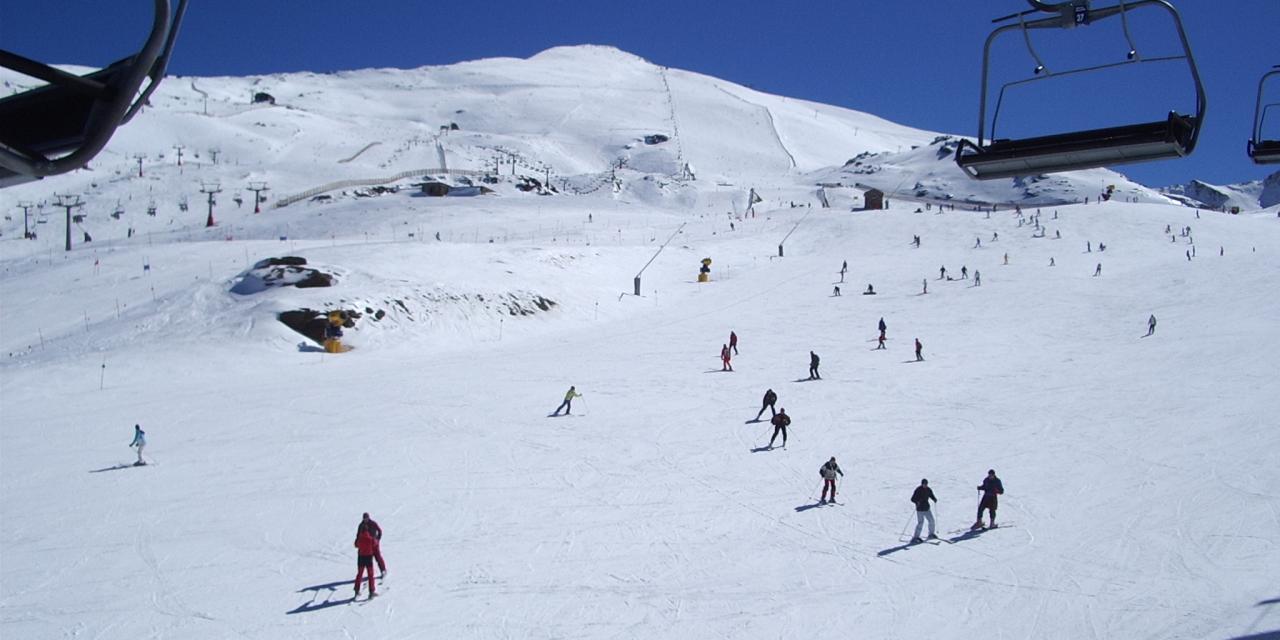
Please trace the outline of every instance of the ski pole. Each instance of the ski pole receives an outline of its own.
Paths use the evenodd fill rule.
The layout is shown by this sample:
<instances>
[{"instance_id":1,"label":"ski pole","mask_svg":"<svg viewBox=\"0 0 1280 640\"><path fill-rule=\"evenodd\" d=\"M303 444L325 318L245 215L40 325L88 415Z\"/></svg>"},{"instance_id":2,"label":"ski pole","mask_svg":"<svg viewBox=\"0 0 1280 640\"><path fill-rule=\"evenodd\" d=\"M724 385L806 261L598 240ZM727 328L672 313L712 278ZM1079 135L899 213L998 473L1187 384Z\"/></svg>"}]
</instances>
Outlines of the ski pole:
<instances>
[{"instance_id":1,"label":"ski pole","mask_svg":"<svg viewBox=\"0 0 1280 640\"><path fill-rule=\"evenodd\" d=\"M906 531L910 526L912 517L909 516L899 537L901 538L905 537Z\"/></svg>"}]
</instances>

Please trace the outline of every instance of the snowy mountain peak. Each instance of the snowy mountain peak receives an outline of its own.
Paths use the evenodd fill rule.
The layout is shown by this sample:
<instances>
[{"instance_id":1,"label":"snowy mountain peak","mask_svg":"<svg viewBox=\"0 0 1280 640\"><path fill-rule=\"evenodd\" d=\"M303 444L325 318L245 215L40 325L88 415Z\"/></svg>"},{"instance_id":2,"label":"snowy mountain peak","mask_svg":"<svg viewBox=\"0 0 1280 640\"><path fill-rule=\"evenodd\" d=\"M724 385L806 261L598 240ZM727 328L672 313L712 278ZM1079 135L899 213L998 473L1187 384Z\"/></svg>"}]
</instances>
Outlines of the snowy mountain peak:
<instances>
[{"instance_id":1,"label":"snowy mountain peak","mask_svg":"<svg viewBox=\"0 0 1280 640\"><path fill-rule=\"evenodd\" d=\"M1280 172L1276 172L1261 181L1253 181L1228 185L1215 185L1199 180L1193 180L1183 185L1174 185L1160 189L1161 192L1187 205L1221 210L1235 208L1246 210L1269 207L1280 202Z\"/></svg>"}]
</instances>

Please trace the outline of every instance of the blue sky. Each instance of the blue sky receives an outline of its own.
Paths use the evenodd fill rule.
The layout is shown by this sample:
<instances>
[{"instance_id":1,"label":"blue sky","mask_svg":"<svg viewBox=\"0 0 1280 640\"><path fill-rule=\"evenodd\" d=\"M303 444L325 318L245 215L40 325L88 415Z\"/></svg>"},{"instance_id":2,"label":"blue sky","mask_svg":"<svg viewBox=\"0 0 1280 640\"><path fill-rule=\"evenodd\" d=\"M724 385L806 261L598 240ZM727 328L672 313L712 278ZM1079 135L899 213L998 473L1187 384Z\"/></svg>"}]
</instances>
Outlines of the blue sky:
<instances>
[{"instance_id":1,"label":"blue sky","mask_svg":"<svg viewBox=\"0 0 1280 640\"><path fill-rule=\"evenodd\" d=\"M372 67L412 67L499 56L526 57L551 46L587 43L613 45L659 64L712 75L773 93L857 109L922 129L976 135L982 47L994 18L1027 8L1022 0L847 1L798 3L734 2L508 2L504 0L451 4L382 0L314 0L307 2L228 0L192 0L169 71L182 75L246 75L285 71L323 71ZM1176 0L1208 94L1209 110L1198 149L1187 159L1117 167L1144 184L1163 185L1199 178L1216 184L1263 178L1270 172L1249 162L1243 151L1251 128L1258 77L1280 61L1280 0ZM151 18L149 1L7 0L0 4L0 42L4 48L45 61L101 65L123 55L144 38ZM1171 63L1078 86L1028 91L1007 102L1000 125L1015 136L1051 133L1093 118L1100 125L1156 120L1172 107L1187 113L1192 107L1186 70ZM1128 50L1115 20L1115 26L1036 36L1036 49L1055 71L1072 54ZM1169 51L1176 38L1161 14L1135 11L1133 29L1141 52L1147 57ZM997 70L1029 71L1034 64L1017 37L997 48ZM1085 42L1074 48L1068 38L1077 33ZM1267 138L1280 133L1268 120ZM1280 81L1271 97L1280 101Z\"/></svg>"}]
</instances>

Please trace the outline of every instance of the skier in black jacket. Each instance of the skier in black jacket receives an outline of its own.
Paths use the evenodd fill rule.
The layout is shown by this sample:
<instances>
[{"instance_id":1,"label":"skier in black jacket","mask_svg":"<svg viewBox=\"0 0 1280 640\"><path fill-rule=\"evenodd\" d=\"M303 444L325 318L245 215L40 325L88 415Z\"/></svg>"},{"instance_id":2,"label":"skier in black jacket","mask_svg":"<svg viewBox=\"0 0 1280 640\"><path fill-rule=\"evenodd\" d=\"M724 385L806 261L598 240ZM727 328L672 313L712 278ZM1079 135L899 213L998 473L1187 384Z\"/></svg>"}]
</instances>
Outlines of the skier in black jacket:
<instances>
[{"instance_id":1,"label":"skier in black jacket","mask_svg":"<svg viewBox=\"0 0 1280 640\"><path fill-rule=\"evenodd\" d=\"M782 447L785 448L787 439L787 427L791 421L790 417L785 413L785 409L780 409L777 415L775 415L771 421L774 427L774 431L768 446L772 450L775 438L780 434L782 435Z\"/></svg>"},{"instance_id":2,"label":"skier in black jacket","mask_svg":"<svg viewBox=\"0 0 1280 640\"><path fill-rule=\"evenodd\" d=\"M810 353L809 380L817 379L821 379L818 371L819 363L819 357L815 352L811 351Z\"/></svg>"},{"instance_id":3,"label":"skier in black jacket","mask_svg":"<svg viewBox=\"0 0 1280 640\"><path fill-rule=\"evenodd\" d=\"M843 472L838 465L834 456L821 467L819 472L824 481L820 503L827 503L828 488L830 492L830 501L835 503L836 491L836 486L835 479L837 474L844 476Z\"/></svg>"},{"instance_id":4,"label":"skier in black jacket","mask_svg":"<svg viewBox=\"0 0 1280 640\"><path fill-rule=\"evenodd\" d=\"M922 542L920 536L923 524L927 520L929 524L928 539L936 539L935 526L935 521L930 508L929 500L938 501L928 485L927 479L922 479L920 484L913 493L910 499L916 506L917 524L911 542L916 543Z\"/></svg>"},{"instance_id":5,"label":"skier in black jacket","mask_svg":"<svg viewBox=\"0 0 1280 640\"><path fill-rule=\"evenodd\" d=\"M977 489L983 492L978 509L976 522L971 529L983 529L982 513L985 508L990 514L990 523L989 528L996 528L996 512L998 504L998 495L1003 494L1003 486L1001 481L996 475L995 470L989 470L982 484L978 485Z\"/></svg>"},{"instance_id":6,"label":"skier in black jacket","mask_svg":"<svg viewBox=\"0 0 1280 640\"><path fill-rule=\"evenodd\" d=\"M776 416L778 411L774 408L777 400L777 395L772 389L768 389L764 395L761 408L755 420L759 421L763 412L767 407L771 412L771 416Z\"/></svg>"}]
</instances>

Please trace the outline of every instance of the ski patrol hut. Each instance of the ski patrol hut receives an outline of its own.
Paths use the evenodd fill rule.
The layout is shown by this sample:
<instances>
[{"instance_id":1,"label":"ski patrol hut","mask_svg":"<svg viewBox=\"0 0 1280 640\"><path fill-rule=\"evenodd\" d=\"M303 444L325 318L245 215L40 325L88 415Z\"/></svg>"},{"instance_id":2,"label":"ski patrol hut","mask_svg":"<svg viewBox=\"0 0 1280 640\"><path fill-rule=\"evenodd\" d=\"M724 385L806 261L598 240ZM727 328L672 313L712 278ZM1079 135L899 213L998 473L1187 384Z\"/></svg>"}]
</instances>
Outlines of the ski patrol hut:
<instances>
[{"instance_id":1,"label":"ski patrol hut","mask_svg":"<svg viewBox=\"0 0 1280 640\"><path fill-rule=\"evenodd\" d=\"M884 192L875 188L869 188L864 193L864 210L880 210L884 209Z\"/></svg>"}]
</instances>

